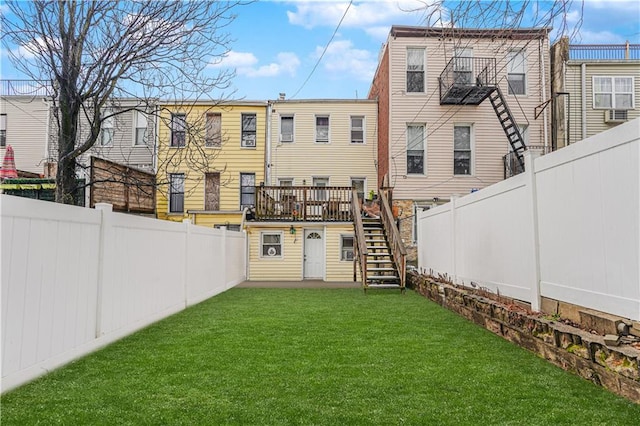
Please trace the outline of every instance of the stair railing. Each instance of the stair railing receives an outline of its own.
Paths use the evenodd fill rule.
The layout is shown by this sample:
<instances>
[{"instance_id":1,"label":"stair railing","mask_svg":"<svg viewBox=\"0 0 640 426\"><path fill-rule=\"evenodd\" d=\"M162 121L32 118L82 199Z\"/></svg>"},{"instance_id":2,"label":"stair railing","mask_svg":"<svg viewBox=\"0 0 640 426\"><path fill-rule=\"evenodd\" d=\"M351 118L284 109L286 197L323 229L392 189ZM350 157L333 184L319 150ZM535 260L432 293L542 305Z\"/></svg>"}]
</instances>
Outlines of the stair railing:
<instances>
[{"instance_id":1,"label":"stair railing","mask_svg":"<svg viewBox=\"0 0 640 426\"><path fill-rule=\"evenodd\" d=\"M380 203L381 219L393 256L393 260L400 279L400 285L404 290L406 279L406 251L393 217L392 210L389 201L389 191L385 189L380 189Z\"/></svg>"},{"instance_id":2,"label":"stair railing","mask_svg":"<svg viewBox=\"0 0 640 426\"><path fill-rule=\"evenodd\" d=\"M353 219L355 240L354 243L354 268L353 275L354 283L357 279L356 269L358 262L360 266L360 273L363 287L366 287L367 283L367 258L368 252L366 244L362 215L358 194L356 188L352 189L351 202L351 207Z\"/></svg>"}]
</instances>

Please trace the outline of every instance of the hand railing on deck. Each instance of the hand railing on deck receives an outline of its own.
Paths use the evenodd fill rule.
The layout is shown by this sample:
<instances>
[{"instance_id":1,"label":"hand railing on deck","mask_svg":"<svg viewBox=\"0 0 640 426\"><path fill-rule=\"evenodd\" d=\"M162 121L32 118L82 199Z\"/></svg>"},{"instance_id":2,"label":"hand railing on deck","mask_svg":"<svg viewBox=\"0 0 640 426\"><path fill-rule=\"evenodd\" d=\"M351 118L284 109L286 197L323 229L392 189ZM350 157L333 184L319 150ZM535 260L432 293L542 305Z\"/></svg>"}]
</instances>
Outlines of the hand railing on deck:
<instances>
[{"instance_id":1,"label":"hand railing on deck","mask_svg":"<svg viewBox=\"0 0 640 426\"><path fill-rule=\"evenodd\" d=\"M367 279L367 257L368 253L365 238L362 217L358 195L356 189L352 189L351 206L351 210L353 217L355 241L354 242L354 283L357 279L356 272L357 265L359 262L362 285L366 287Z\"/></svg>"},{"instance_id":2,"label":"hand railing on deck","mask_svg":"<svg viewBox=\"0 0 640 426\"><path fill-rule=\"evenodd\" d=\"M379 192L381 219L393 254L393 258L397 271L399 275L401 288L405 288L406 278L406 250L394 221L392 210L389 203L389 191L381 188Z\"/></svg>"},{"instance_id":3,"label":"hand railing on deck","mask_svg":"<svg viewBox=\"0 0 640 426\"><path fill-rule=\"evenodd\" d=\"M292 186L256 186L255 220L262 221L334 221L351 222L351 187Z\"/></svg>"}]
</instances>

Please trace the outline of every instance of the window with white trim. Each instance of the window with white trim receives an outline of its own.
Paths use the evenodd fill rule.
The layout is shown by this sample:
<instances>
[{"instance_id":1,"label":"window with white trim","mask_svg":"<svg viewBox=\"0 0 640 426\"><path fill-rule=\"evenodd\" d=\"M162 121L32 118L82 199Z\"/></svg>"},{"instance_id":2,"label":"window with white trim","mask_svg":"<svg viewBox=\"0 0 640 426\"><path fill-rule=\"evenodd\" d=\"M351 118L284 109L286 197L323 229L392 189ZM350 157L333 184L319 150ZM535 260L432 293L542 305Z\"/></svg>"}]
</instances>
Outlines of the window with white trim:
<instances>
[{"instance_id":1,"label":"window with white trim","mask_svg":"<svg viewBox=\"0 0 640 426\"><path fill-rule=\"evenodd\" d=\"M406 77L406 91L410 93L423 93L425 90L425 48L407 48Z\"/></svg>"},{"instance_id":2,"label":"window with white trim","mask_svg":"<svg viewBox=\"0 0 640 426\"><path fill-rule=\"evenodd\" d=\"M282 258L282 251L283 232L261 232L261 257L266 258Z\"/></svg>"},{"instance_id":3,"label":"window with white trim","mask_svg":"<svg viewBox=\"0 0 640 426\"><path fill-rule=\"evenodd\" d=\"M182 113L172 113L171 118L171 136L170 147L184 147L186 143L186 114Z\"/></svg>"},{"instance_id":4,"label":"window with white trim","mask_svg":"<svg viewBox=\"0 0 640 426\"><path fill-rule=\"evenodd\" d=\"M351 128L351 143L358 144L362 144L365 142L364 135L364 126L365 120L364 116L350 116Z\"/></svg>"},{"instance_id":5,"label":"window with white trim","mask_svg":"<svg viewBox=\"0 0 640 426\"><path fill-rule=\"evenodd\" d=\"M407 126L407 174L425 174L425 124L411 124Z\"/></svg>"},{"instance_id":6,"label":"window with white trim","mask_svg":"<svg viewBox=\"0 0 640 426\"><path fill-rule=\"evenodd\" d=\"M364 200L365 196L366 186L366 178L361 178L353 177L350 179L351 183L351 187L355 189L356 189L358 197L360 200Z\"/></svg>"},{"instance_id":7,"label":"window with white trim","mask_svg":"<svg viewBox=\"0 0 640 426\"><path fill-rule=\"evenodd\" d=\"M5 147L6 145L7 122L7 114L0 114L0 147Z\"/></svg>"},{"instance_id":8,"label":"window with white trim","mask_svg":"<svg viewBox=\"0 0 640 426\"><path fill-rule=\"evenodd\" d=\"M313 186L316 187L325 187L329 186L329 177L313 177ZM322 189L319 189L315 191L315 200L326 200L328 199L328 195L326 190Z\"/></svg>"},{"instance_id":9,"label":"window with white trim","mask_svg":"<svg viewBox=\"0 0 640 426\"><path fill-rule=\"evenodd\" d=\"M146 146L148 139L148 119L146 114L141 111L134 111L135 115L135 133L134 146Z\"/></svg>"},{"instance_id":10,"label":"window with white trim","mask_svg":"<svg viewBox=\"0 0 640 426\"><path fill-rule=\"evenodd\" d=\"M454 48L454 54L455 58L454 65L454 84L465 85L473 84L473 48Z\"/></svg>"},{"instance_id":11,"label":"window with white trim","mask_svg":"<svg viewBox=\"0 0 640 426\"><path fill-rule=\"evenodd\" d=\"M241 210L247 207L251 207L255 205L255 173L240 173L240 208Z\"/></svg>"},{"instance_id":12,"label":"window with white trim","mask_svg":"<svg viewBox=\"0 0 640 426\"><path fill-rule=\"evenodd\" d=\"M341 261L352 261L354 256L354 239L353 235L341 235Z\"/></svg>"},{"instance_id":13,"label":"window with white trim","mask_svg":"<svg viewBox=\"0 0 640 426\"><path fill-rule=\"evenodd\" d=\"M281 115L280 118L280 141L283 143L290 143L294 142L294 115Z\"/></svg>"},{"instance_id":14,"label":"window with white trim","mask_svg":"<svg viewBox=\"0 0 640 426\"><path fill-rule=\"evenodd\" d=\"M521 51L513 51L508 54L507 74L508 88L508 93L514 95L522 95L526 94L526 70L527 66L525 52Z\"/></svg>"},{"instance_id":15,"label":"window with white trim","mask_svg":"<svg viewBox=\"0 0 640 426\"><path fill-rule=\"evenodd\" d=\"M454 175L472 175L472 129L470 125L454 125Z\"/></svg>"},{"instance_id":16,"label":"window with white trim","mask_svg":"<svg viewBox=\"0 0 640 426\"><path fill-rule=\"evenodd\" d=\"M634 109L635 102L634 95L634 77L616 76L593 76L593 109L619 109L623 110Z\"/></svg>"},{"instance_id":17,"label":"window with white trim","mask_svg":"<svg viewBox=\"0 0 640 426\"><path fill-rule=\"evenodd\" d=\"M329 143L329 121L330 119L328 115L318 115L315 117L316 121L316 143Z\"/></svg>"},{"instance_id":18,"label":"window with white trim","mask_svg":"<svg viewBox=\"0 0 640 426\"><path fill-rule=\"evenodd\" d=\"M184 173L175 173L169 175L170 184L169 189L169 213L182 213L184 210L184 187L185 177Z\"/></svg>"},{"instance_id":19,"label":"window with white trim","mask_svg":"<svg viewBox=\"0 0 640 426\"><path fill-rule=\"evenodd\" d=\"M257 114L242 114L242 128L241 145L242 147L255 148L256 146Z\"/></svg>"},{"instance_id":20,"label":"window with white trim","mask_svg":"<svg viewBox=\"0 0 640 426\"><path fill-rule=\"evenodd\" d=\"M102 116L107 118L102 118L100 137L100 146L112 146L114 137L114 121L113 116L109 116L113 113L109 110L104 111Z\"/></svg>"}]
</instances>

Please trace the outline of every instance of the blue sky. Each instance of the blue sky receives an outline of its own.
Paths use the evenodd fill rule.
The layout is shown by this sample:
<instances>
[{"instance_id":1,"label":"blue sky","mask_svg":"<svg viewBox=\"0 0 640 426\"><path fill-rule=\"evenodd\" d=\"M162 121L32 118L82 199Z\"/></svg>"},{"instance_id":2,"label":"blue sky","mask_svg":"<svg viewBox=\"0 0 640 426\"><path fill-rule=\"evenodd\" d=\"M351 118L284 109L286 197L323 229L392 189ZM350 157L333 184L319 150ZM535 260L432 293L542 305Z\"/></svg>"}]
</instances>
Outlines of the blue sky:
<instances>
[{"instance_id":1,"label":"blue sky","mask_svg":"<svg viewBox=\"0 0 640 426\"><path fill-rule=\"evenodd\" d=\"M220 62L209 64L213 72L221 66L237 70L233 81L234 97L252 100L276 99L281 91L297 99L328 98L366 98L371 80L378 61L378 55L392 25L424 25L424 13L416 10L431 1L405 0L396 1L382 0L354 1L349 7L349 1L327 0L323 1L258 1L236 9L237 18L229 28L233 40L229 54ZM636 0L575 0L565 16L574 43L624 43L627 39L632 43L640 43L640 2ZM21 78L7 62L7 57L2 53L2 78ZM549 6L550 1L541 1L536 5L542 9ZM579 32L573 31L582 16ZM319 58L325 48L326 52L319 63ZM334 39L329 43L335 31Z\"/></svg>"}]
</instances>

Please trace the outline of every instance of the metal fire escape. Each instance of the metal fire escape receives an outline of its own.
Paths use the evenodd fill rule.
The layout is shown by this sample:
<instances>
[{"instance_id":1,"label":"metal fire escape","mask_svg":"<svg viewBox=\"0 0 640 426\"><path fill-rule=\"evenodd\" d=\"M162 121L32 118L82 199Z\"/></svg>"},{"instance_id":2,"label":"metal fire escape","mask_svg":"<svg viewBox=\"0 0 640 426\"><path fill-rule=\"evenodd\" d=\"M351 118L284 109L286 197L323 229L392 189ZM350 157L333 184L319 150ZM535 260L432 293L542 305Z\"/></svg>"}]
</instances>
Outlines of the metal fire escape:
<instances>
[{"instance_id":1,"label":"metal fire escape","mask_svg":"<svg viewBox=\"0 0 640 426\"><path fill-rule=\"evenodd\" d=\"M508 140L519 167L524 171L524 159L523 154L527 148L518 126L497 83L496 74L496 58L454 57L449 62L439 77L440 105L479 105L488 97Z\"/></svg>"}]
</instances>

